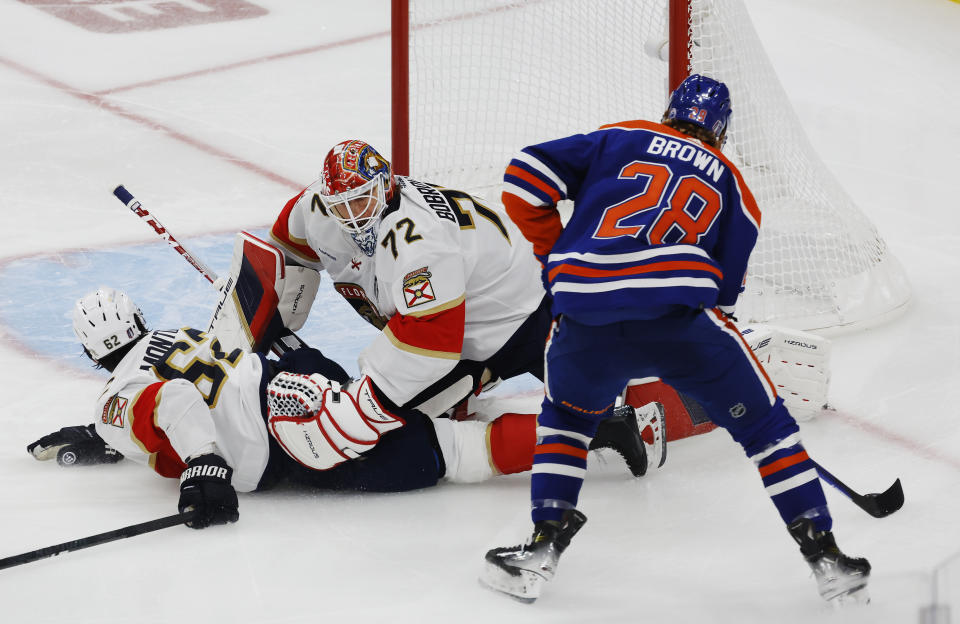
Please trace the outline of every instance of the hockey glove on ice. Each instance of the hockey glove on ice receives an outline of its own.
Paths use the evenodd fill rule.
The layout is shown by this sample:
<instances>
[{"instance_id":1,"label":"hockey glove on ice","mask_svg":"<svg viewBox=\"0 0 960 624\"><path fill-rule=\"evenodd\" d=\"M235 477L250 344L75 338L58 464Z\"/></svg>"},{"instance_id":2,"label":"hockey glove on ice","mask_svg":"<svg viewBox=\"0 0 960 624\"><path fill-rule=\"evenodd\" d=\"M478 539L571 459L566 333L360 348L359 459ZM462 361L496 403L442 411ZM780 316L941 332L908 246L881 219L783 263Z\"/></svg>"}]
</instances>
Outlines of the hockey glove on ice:
<instances>
[{"instance_id":1,"label":"hockey glove on ice","mask_svg":"<svg viewBox=\"0 0 960 624\"><path fill-rule=\"evenodd\" d=\"M180 496L178 508L181 513L196 510L195 517L186 525L192 528L199 529L215 524L235 523L239 518L237 494L231 484L232 470L221 456L211 453L192 458L180 478Z\"/></svg>"},{"instance_id":2,"label":"hockey glove on ice","mask_svg":"<svg viewBox=\"0 0 960 624\"><path fill-rule=\"evenodd\" d=\"M76 426L66 427L45 436L27 446L27 451L38 460L45 461L55 458L60 466L89 465L108 463L115 463L123 459L123 455L111 447L96 433L94 424L84 426Z\"/></svg>"}]
</instances>

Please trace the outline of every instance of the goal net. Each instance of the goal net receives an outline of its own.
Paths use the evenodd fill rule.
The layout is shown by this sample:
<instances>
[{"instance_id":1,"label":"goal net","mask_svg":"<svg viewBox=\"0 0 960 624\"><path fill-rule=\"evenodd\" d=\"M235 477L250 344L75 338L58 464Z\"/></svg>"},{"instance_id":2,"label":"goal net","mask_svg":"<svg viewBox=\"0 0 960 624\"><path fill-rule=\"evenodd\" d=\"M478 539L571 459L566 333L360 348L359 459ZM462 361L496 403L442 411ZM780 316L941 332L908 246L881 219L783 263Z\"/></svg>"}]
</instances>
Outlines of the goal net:
<instances>
[{"instance_id":1,"label":"goal net","mask_svg":"<svg viewBox=\"0 0 960 624\"><path fill-rule=\"evenodd\" d=\"M760 239L752 255L745 292L736 309L741 321L778 324L806 330L839 330L876 324L904 309L911 292L902 270L873 225L840 187L810 145L764 51L741 0L486 0L410 0L408 26L409 100L409 174L421 179L474 192L496 202L503 172L512 155L525 145L594 129L603 124L632 119L660 120L668 97L671 72L703 73L727 83L731 91L733 114L724 153L740 168L763 213ZM394 154L404 149L395 132Z\"/></svg>"}]
</instances>

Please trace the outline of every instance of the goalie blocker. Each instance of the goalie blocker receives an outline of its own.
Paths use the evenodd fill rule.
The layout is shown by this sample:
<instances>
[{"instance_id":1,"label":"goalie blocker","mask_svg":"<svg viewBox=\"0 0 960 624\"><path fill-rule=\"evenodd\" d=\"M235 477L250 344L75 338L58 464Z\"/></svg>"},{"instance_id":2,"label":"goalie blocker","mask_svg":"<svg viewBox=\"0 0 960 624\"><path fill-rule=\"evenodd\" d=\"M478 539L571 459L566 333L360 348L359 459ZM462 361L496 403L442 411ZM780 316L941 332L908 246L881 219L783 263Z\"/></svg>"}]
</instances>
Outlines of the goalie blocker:
<instances>
[{"instance_id":1,"label":"goalie blocker","mask_svg":"<svg viewBox=\"0 0 960 624\"><path fill-rule=\"evenodd\" d=\"M789 328L758 324L743 327L741 335L776 387L778 393L794 418L799 421L809 420L826 407L830 375L829 370L830 341L821 336ZM654 401L663 405L668 441L708 432L716 428L700 405L690 397L681 395L657 378L633 379L623 393L622 401L626 404L638 407Z\"/></svg>"}]
</instances>

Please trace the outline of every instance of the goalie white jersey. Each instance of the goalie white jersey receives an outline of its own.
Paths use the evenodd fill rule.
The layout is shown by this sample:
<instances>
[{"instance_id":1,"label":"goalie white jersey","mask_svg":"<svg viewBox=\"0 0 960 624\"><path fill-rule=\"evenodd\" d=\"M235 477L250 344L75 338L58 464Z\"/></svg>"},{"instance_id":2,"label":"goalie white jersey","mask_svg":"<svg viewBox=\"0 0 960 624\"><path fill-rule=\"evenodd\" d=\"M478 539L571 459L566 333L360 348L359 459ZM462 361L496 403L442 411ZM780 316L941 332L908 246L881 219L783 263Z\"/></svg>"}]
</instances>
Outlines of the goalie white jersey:
<instances>
[{"instance_id":1,"label":"goalie white jersey","mask_svg":"<svg viewBox=\"0 0 960 624\"><path fill-rule=\"evenodd\" d=\"M146 464L164 477L179 477L189 456L209 451L212 444L233 469L233 486L239 492L255 490L266 467L269 454L268 436L261 411L262 381L262 363L259 356L235 350L225 354L214 337L192 328L149 332L133 347L116 368L96 403L94 420L97 433L109 444L131 460Z\"/></svg>"},{"instance_id":2,"label":"goalie white jersey","mask_svg":"<svg viewBox=\"0 0 960 624\"><path fill-rule=\"evenodd\" d=\"M460 359L484 361L495 353L538 306L544 296L538 264L531 247L500 206L458 191L397 175L397 191L382 214L375 238L356 240L328 216L318 196L319 180L288 202L271 230L272 240L295 262L329 274L337 291L365 318L383 331L359 356L360 367L393 402L402 405L451 370Z\"/></svg>"}]
</instances>

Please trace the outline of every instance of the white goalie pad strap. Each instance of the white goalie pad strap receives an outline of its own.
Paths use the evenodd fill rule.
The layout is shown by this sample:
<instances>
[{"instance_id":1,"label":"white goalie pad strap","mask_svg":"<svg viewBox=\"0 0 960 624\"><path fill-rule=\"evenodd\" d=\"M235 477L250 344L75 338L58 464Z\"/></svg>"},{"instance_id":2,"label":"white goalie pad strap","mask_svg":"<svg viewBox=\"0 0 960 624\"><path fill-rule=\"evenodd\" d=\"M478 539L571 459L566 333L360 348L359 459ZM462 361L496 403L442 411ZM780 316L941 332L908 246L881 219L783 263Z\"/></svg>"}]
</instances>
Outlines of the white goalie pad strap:
<instances>
[{"instance_id":1,"label":"white goalie pad strap","mask_svg":"<svg viewBox=\"0 0 960 624\"><path fill-rule=\"evenodd\" d=\"M278 308L284 325L293 332L302 328L308 316L319 289L321 281L320 273L313 269L297 266L287 266L281 295L279 299Z\"/></svg>"},{"instance_id":2,"label":"white goalie pad strap","mask_svg":"<svg viewBox=\"0 0 960 624\"><path fill-rule=\"evenodd\" d=\"M353 395L337 383L319 374L304 375L282 372L273 378L267 387L268 421L270 432L288 455L307 467L317 470L329 469L374 447L383 433L403 425L403 421L389 414L378 404L374 396L363 396L363 407ZM370 394L369 387L360 384L360 394Z\"/></svg>"},{"instance_id":3,"label":"white goalie pad strap","mask_svg":"<svg viewBox=\"0 0 960 624\"><path fill-rule=\"evenodd\" d=\"M284 289L285 273L282 252L246 232L240 232L235 239L230 273L217 279L217 283L221 285L221 296L207 330L217 337L223 350L228 352L238 348L246 352L264 350L263 343L271 328L281 293Z\"/></svg>"},{"instance_id":4,"label":"white goalie pad strap","mask_svg":"<svg viewBox=\"0 0 960 624\"><path fill-rule=\"evenodd\" d=\"M473 483L487 480L495 474L490 459L488 436L490 422L466 421L459 422L444 418L440 418L433 421L437 437L446 467L444 479L456 483Z\"/></svg>"},{"instance_id":5,"label":"white goalie pad strap","mask_svg":"<svg viewBox=\"0 0 960 624\"><path fill-rule=\"evenodd\" d=\"M809 420L826 405L830 377L829 364L831 342L822 336L789 328L766 325L752 325L742 329L741 333L763 366L792 415L799 420Z\"/></svg>"}]
</instances>

